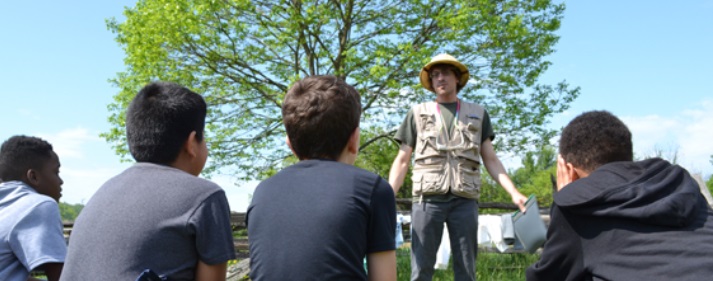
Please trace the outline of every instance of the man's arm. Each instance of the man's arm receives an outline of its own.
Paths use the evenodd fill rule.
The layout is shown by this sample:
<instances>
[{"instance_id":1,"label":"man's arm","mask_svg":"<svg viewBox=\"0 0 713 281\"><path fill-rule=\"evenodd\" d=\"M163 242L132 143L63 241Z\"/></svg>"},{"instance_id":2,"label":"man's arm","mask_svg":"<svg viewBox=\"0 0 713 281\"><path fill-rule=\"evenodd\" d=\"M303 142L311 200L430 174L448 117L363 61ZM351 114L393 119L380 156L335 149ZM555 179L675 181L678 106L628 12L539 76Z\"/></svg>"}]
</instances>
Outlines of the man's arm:
<instances>
[{"instance_id":1,"label":"man's arm","mask_svg":"<svg viewBox=\"0 0 713 281\"><path fill-rule=\"evenodd\" d=\"M196 269L195 281L225 281L226 279L227 263L222 263L214 265L210 265L203 262L199 260Z\"/></svg>"},{"instance_id":2,"label":"man's arm","mask_svg":"<svg viewBox=\"0 0 713 281\"><path fill-rule=\"evenodd\" d=\"M396 250L391 250L389 251L384 251L371 253L367 255L368 277L370 281L377 281L388 280L395 281L397 277L396 264Z\"/></svg>"},{"instance_id":3,"label":"man's arm","mask_svg":"<svg viewBox=\"0 0 713 281\"><path fill-rule=\"evenodd\" d=\"M521 211L525 212L525 208L524 204L528 199L518 191L507 174L503 165L495 153L494 148L490 139L486 139L481 145L481 157L486 169L493 179L509 193L512 199L512 202L518 205Z\"/></svg>"},{"instance_id":4,"label":"man's arm","mask_svg":"<svg viewBox=\"0 0 713 281\"><path fill-rule=\"evenodd\" d=\"M406 144L402 144L397 155L394 160L389 173L389 177L388 181L394 191L394 195L397 194L404 181L405 176L409 168L411 156L413 150L410 146Z\"/></svg>"},{"instance_id":5,"label":"man's arm","mask_svg":"<svg viewBox=\"0 0 713 281\"><path fill-rule=\"evenodd\" d=\"M47 281L58 281L60 278L61 272L63 267L63 263L46 263L37 267L37 269L44 271L44 272L47 277Z\"/></svg>"}]
</instances>

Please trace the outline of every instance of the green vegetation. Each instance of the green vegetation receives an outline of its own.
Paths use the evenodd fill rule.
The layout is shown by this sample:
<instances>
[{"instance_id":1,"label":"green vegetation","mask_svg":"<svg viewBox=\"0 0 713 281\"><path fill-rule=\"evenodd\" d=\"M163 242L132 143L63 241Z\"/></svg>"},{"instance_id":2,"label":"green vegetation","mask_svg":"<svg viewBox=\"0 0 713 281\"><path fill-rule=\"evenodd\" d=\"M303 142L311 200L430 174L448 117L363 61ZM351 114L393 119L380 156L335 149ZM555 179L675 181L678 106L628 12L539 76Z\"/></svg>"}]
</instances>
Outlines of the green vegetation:
<instances>
[{"instance_id":1,"label":"green vegetation","mask_svg":"<svg viewBox=\"0 0 713 281\"><path fill-rule=\"evenodd\" d=\"M63 221L74 221L81 211L83 209L84 205L79 203L75 204L69 204L61 202L59 204L61 217Z\"/></svg>"},{"instance_id":2,"label":"green vegetation","mask_svg":"<svg viewBox=\"0 0 713 281\"><path fill-rule=\"evenodd\" d=\"M539 259L539 255L535 254L518 253L514 254L505 254L482 252L478 253L476 274L478 280L489 281L505 281L516 280L518 281L525 280L525 269L535 262ZM410 264L410 250L407 248L401 248L397 250L397 273L399 281L405 281L410 280L411 267ZM453 280L452 257L448 269L444 270L436 270L433 280L440 281Z\"/></svg>"},{"instance_id":3,"label":"green vegetation","mask_svg":"<svg viewBox=\"0 0 713 281\"><path fill-rule=\"evenodd\" d=\"M523 195L528 196L533 194L537 197L539 206L544 207L552 205L553 180L556 175L556 162L557 152L555 148L546 144L532 151L526 152L522 160L522 167L508 173L515 185ZM480 202L511 202L511 198L487 173L486 169L481 169L481 174L483 179L483 183L481 187L481 197ZM510 212L513 210L481 209L481 213L495 213Z\"/></svg>"},{"instance_id":4,"label":"green vegetation","mask_svg":"<svg viewBox=\"0 0 713 281\"><path fill-rule=\"evenodd\" d=\"M259 1L237 0L215 1L167 0L140 0L124 11L125 20L110 19L106 23L125 52L126 71L120 73L112 80L119 90L109 108L109 120L113 127L102 135L120 155L127 156L124 122L127 105L140 88L150 81L167 80L183 84L204 96L209 105L206 133L212 160L204 173L209 174L219 168L246 180L263 179L283 167L290 152L285 143L280 111L283 95L293 82L305 76L333 74L354 85L361 94L364 113L362 123L362 158L358 164L385 177L397 148L390 140L394 127L399 124L412 104L433 99L433 94L418 85L418 71L437 53L449 53L467 65L473 82L458 94L462 99L480 103L488 109L498 137L495 144L498 151L524 152L534 145L545 143L556 133L548 125L550 117L565 110L579 94L579 88L570 86L565 80L555 84L543 84L538 81L551 64L545 58L554 52L564 8L564 3L547 0L460 0L433 2L410 0L363 1L348 0L340 1ZM410 184L402 188L404 194L410 194Z\"/></svg>"}]
</instances>

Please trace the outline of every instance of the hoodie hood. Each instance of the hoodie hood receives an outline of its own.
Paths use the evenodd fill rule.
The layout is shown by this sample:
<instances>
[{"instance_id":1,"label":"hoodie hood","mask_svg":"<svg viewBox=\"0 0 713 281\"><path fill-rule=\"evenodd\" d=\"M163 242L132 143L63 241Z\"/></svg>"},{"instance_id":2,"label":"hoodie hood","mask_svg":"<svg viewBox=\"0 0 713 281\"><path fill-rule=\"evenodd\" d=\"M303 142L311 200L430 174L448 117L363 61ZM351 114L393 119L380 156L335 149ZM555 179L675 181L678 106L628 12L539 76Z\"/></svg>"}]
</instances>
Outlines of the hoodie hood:
<instances>
[{"instance_id":1,"label":"hoodie hood","mask_svg":"<svg viewBox=\"0 0 713 281\"><path fill-rule=\"evenodd\" d=\"M603 217L611 217L636 220L643 223L671 227L683 227L693 222L695 218L694 214L698 207L708 208L700 191L698 185L685 169L677 165L672 165L668 162L659 158L654 158L637 162L615 162L604 165L594 171L587 177L574 181L553 195L555 204L565 210L576 214Z\"/></svg>"},{"instance_id":2,"label":"hoodie hood","mask_svg":"<svg viewBox=\"0 0 713 281\"><path fill-rule=\"evenodd\" d=\"M34 189L20 181L9 181L0 183L0 208L9 205L25 195L32 193L37 194L37 193Z\"/></svg>"}]
</instances>

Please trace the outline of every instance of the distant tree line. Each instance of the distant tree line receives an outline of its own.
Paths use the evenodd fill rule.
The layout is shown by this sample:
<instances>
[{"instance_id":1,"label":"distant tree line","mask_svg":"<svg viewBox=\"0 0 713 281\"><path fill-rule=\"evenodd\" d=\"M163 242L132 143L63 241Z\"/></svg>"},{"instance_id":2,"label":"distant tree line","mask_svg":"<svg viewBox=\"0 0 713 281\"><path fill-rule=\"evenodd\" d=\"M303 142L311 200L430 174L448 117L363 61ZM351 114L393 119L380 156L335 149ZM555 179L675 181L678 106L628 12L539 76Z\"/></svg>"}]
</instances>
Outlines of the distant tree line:
<instances>
[{"instance_id":1,"label":"distant tree line","mask_svg":"<svg viewBox=\"0 0 713 281\"><path fill-rule=\"evenodd\" d=\"M62 202L59 203L60 210L60 214L63 221L74 221L81 211L83 209L84 205L79 203L75 204L70 204Z\"/></svg>"}]
</instances>

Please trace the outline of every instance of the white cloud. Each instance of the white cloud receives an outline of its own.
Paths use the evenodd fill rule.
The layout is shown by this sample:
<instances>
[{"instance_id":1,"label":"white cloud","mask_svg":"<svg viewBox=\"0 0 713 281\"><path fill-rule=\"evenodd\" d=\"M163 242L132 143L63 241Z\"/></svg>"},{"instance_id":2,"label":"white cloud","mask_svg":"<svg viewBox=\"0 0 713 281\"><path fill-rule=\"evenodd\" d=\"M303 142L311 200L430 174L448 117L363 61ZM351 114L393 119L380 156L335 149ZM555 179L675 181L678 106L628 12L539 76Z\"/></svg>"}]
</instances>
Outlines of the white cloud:
<instances>
[{"instance_id":1,"label":"white cloud","mask_svg":"<svg viewBox=\"0 0 713 281\"><path fill-rule=\"evenodd\" d=\"M673 132L681 128L679 125L682 121L670 117L666 117L655 115L649 115L647 116L622 116L621 119L629 128L632 132L635 154L638 156L651 154L656 149L661 149L666 150L676 141Z\"/></svg>"},{"instance_id":2,"label":"white cloud","mask_svg":"<svg viewBox=\"0 0 713 281\"><path fill-rule=\"evenodd\" d=\"M124 169L123 165L117 165L116 167L108 168L82 168L78 169L70 168L62 168L60 174L64 182L61 201L72 204L80 203L85 204L98 189L109 179L120 173Z\"/></svg>"},{"instance_id":3,"label":"white cloud","mask_svg":"<svg viewBox=\"0 0 713 281\"><path fill-rule=\"evenodd\" d=\"M664 159L670 160L676 157L677 163L693 174L700 173L705 180L713 174L713 165L710 161L713 154L713 118L713 100L703 100L696 106L668 116L662 115L630 116L618 116L631 130L633 139L635 158L641 158L653 156L659 151ZM521 166L519 155L499 151L498 155L507 169L514 170ZM567 111L555 117L565 126L573 118L582 112ZM559 135L552 140L553 145L557 147Z\"/></svg>"},{"instance_id":4,"label":"white cloud","mask_svg":"<svg viewBox=\"0 0 713 281\"><path fill-rule=\"evenodd\" d=\"M692 173L702 173L705 178L713 173L713 166L710 162L710 157L713 153L713 115L709 114L713 109L713 101L704 99L698 107L685 110L672 116L651 115L642 117L634 116L621 117L632 132L635 152L636 156L651 156L657 150L670 157L677 152L677 162Z\"/></svg>"},{"instance_id":5,"label":"white cloud","mask_svg":"<svg viewBox=\"0 0 713 281\"><path fill-rule=\"evenodd\" d=\"M51 133L39 133L35 134L51 143L60 160L61 165L60 174L64 182L61 201L67 203L74 204L78 203L85 204L104 182L124 170L131 163L122 163L103 139L99 137L97 132L93 132L83 127L67 128Z\"/></svg>"},{"instance_id":6,"label":"white cloud","mask_svg":"<svg viewBox=\"0 0 713 281\"><path fill-rule=\"evenodd\" d=\"M85 146L90 142L102 142L103 140L98 137L98 133L90 133L86 128L78 127L76 128L66 129L54 134L38 134L38 136L46 140L52 144L54 150L61 159L74 158L85 158Z\"/></svg>"}]
</instances>

